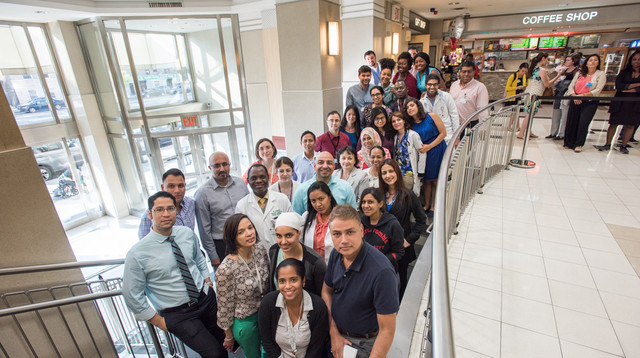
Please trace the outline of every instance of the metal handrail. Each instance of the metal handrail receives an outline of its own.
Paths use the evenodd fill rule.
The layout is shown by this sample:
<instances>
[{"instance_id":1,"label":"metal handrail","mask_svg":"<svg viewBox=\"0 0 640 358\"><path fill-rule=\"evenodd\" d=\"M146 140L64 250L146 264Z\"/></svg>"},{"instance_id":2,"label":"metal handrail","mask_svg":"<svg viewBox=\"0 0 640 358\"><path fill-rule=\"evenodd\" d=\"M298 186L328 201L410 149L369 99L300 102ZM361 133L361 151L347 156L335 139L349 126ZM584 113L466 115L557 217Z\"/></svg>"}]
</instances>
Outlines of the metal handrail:
<instances>
[{"instance_id":1,"label":"metal handrail","mask_svg":"<svg viewBox=\"0 0 640 358\"><path fill-rule=\"evenodd\" d=\"M71 304L78 303L117 296L122 294L122 290L115 290L113 291L109 291L65 298L52 300L44 302L36 303L15 307L0 309L0 317L35 311L42 309L58 307Z\"/></svg>"},{"instance_id":2,"label":"metal handrail","mask_svg":"<svg viewBox=\"0 0 640 358\"><path fill-rule=\"evenodd\" d=\"M5 275L10 275L49 271L60 270L77 268L97 266L119 265L124 264L124 259L111 259L109 260L97 260L73 262L29 266L6 268L0 269L0 276Z\"/></svg>"},{"instance_id":3,"label":"metal handrail","mask_svg":"<svg viewBox=\"0 0 640 358\"><path fill-rule=\"evenodd\" d=\"M502 111L495 112L495 108L507 101L527 98L529 94L523 93L493 102L477 111L464 121L454 135L445 152L439 172L435 198L433 230L415 264L398 314L395 337L389 353L395 357L404 358L410 356L410 348L417 343L412 342L416 321L423 313L420 308L425 289L429 289L428 303L430 307L424 314L427 320L427 327L422 335L432 342L428 348L422 347L424 351L431 352L431 357L444 358L451 358L455 356L450 304L447 259L447 245L451 232L455 231L456 222L447 222L452 221L447 208L454 206L462 208L466 205L461 195L456 196L448 203L446 192L449 188L449 179L460 173L452 173L450 167L457 163L464 163L470 158L458 149L470 144L470 137L466 136L457 144L456 138L461 137L471 122L477 120L484 111L489 112L489 120L493 120L493 116L501 115ZM481 182L478 191L480 192L485 179L486 164L488 160L486 151L478 156L482 173L477 177L453 178L460 181L473 180ZM514 143L515 131L505 139L510 151ZM504 163L504 169L508 169L508 152L507 157L499 159ZM456 221L460 217L462 210L456 210L453 217ZM521 105L507 107L518 111Z\"/></svg>"}]
</instances>

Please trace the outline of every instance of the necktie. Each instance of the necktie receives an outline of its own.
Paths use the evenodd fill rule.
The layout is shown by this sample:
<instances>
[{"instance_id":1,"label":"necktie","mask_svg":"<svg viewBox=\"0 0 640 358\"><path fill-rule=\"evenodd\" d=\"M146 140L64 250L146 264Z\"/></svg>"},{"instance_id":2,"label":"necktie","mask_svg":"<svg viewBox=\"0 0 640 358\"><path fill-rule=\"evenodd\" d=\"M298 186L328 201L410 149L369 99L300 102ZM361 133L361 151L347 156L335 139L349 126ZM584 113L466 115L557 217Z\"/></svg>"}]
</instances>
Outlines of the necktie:
<instances>
[{"instance_id":1,"label":"necktie","mask_svg":"<svg viewBox=\"0 0 640 358\"><path fill-rule=\"evenodd\" d=\"M262 211L264 212L264 211L266 207L267 202L267 198L261 198L258 200L258 204Z\"/></svg>"},{"instance_id":2,"label":"necktie","mask_svg":"<svg viewBox=\"0 0 640 358\"><path fill-rule=\"evenodd\" d=\"M175 258L183 280L185 284L188 295L192 302L197 302L200 294L199 291L191 274L183 254L181 250L175 241L173 235L169 239L172 249Z\"/></svg>"}]
</instances>

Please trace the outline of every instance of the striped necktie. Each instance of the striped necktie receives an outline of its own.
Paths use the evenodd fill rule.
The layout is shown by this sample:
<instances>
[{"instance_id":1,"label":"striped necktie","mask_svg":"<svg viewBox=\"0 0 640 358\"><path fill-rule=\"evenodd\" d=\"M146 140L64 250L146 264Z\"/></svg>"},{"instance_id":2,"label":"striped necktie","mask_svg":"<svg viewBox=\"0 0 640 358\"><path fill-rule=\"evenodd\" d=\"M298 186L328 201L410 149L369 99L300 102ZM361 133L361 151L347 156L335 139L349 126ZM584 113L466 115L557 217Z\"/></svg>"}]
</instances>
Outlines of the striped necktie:
<instances>
[{"instance_id":1,"label":"striped necktie","mask_svg":"<svg viewBox=\"0 0 640 358\"><path fill-rule=\"evenodd\" d=\"M174 256L176 260L177 264L186 287L187 293L191 301L197 302L200 294L198 289L192 276L189 269L183 254L181 250L175 241L173 236L169 237L169 238Z\"/></svg>"}]
</instances>

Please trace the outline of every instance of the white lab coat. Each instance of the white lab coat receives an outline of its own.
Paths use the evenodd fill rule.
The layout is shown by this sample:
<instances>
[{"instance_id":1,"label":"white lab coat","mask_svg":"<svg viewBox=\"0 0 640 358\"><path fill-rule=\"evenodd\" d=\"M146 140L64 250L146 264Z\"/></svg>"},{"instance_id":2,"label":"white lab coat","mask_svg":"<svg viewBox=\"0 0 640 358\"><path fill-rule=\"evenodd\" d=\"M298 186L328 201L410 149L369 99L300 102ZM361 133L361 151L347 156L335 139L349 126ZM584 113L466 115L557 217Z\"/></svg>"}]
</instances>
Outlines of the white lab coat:
<instances>
[{"instance_id":1,"label":"white lab coat","mask_svg":"<svg viewBox=\"0 0 640 358\"><path fill-rule=\"evenodd\" d=\"M303 244L313 250L314 245L314 234L316 226L316 219L314 218L307 229L303 234L304 236ZM325 253L324 258L326 264L329 259L331 251L335 248L330 234L330 230L328 228L326 233L324 242L325 244ZM305 212L302 216L302 224L303 226L309 212Z\"/></svg>"},{"instance_id":2,"label":"white lab coat","mask_svg":"<svg viewBox=\"0 0 640 358\"><path fill-rule=\"evenodd\" d=\"M272 245L276 243L275 234L275 222L281 213L293 211L291 204L286 195L278 192L269 190L267 204L264 213L261 210L254 193L252 192L238 201L235 212L247 215L252 222L255 228L261 243L268 250Z\"/></svg>"}]
</instances>

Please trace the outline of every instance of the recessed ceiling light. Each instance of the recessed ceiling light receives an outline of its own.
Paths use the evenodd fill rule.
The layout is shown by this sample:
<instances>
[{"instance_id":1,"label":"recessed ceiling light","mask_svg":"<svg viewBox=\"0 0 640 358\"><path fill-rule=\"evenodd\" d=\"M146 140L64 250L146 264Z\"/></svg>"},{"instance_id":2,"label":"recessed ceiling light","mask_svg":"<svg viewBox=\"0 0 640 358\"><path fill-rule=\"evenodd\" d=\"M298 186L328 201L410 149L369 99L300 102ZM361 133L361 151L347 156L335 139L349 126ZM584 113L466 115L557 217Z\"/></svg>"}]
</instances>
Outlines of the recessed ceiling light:
<instances>
[{"instance_id":1,"label":"recessed ceiling light","mask_svg":"<svg viewBox=\"0 0 640 358\"><path fill-rule=\"evenodd\" d=\"M448 5L453 6L458 5L461 3L459 2L449 2Z\"/></svg>"},{"instance_id":2,"label":"recessed ceiling light","mask_svg":"<svg viewBox=\"0 0 640 358\"><path fill-rule=\"evenodd\" d=\"M48 12L46 11L40 10L35 11L36 14L48 14Z\"/></svg>"}]
</instances>

